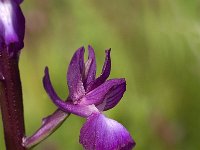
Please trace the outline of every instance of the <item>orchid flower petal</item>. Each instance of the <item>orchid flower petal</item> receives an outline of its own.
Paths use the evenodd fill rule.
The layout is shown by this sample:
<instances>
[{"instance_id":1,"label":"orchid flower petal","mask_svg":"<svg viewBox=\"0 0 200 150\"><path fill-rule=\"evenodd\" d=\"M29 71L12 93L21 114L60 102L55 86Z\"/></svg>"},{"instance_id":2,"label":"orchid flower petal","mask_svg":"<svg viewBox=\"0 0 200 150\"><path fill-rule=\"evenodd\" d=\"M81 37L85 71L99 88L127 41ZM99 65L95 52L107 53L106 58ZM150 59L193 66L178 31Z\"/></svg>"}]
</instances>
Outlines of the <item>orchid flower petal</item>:
<instances>
[{"instance_id":1,"label":"orchid flower petal","mask_svg":"<svg viewBox=\"0 0 200 150\"><path fill-rule=\"evenodd\" d=\"M110 90L106 95L104 98L105 104L103 111L106 111L114 107L118 104L120 100L123 96L123 95L126 90L126 82L124 78L124 81L121 82L123 83L113 86Z\"/></svg>"},{"instance_id":2,"label":"orchid flower petal","mask_svg":"<svg viewBox=\"0 0 200 150\"><path fill-rule=\"evenodd\" d=\"M111 69L111 62L110 53L111 49L104 51L106 52L106 56L104 64L101 75L95 80L89 84L86 91L88 92L94 89L106 81L107 78L109 77Z\"/></svg>"},{"instance_id":3,"label":"orchid flower petal","mask_svg":"<svg viewBox=\"0 0 200 150\"><path fill-rule=\"evenodd\" d=\"M88 59L86 63L85 64L85 75L84 84L86 88L89 84L90 83L94 81L96 76L96 60L94 50L92 47L92 46L89 45L88 48Z\"/></svg>"},{"instance_id":4,"label":"orchid flower petal","mask_svg":"<svg viewBox=\"0 0 200 150\"><path fill-rule=\"evenodd\" d=\"M82 80L82 75L84 68L84 47L82 47L78 49L73 56L70 63L67 74L67 78L69 93L70 98L74 101L75 101L81 98L85 93L85 91Z\"/></svg>"},{"instance_id":5,"label":"orchid flower petal","mask_svg":"<svg viewBox=\"0 0 200 150\"><path fill-rule=\"evenodd\" d=\"M125 80L121 78L122 79L112 79L108 80L93 90L88 93L81 99L80 104L89 105L93 104L98 105L104 102L106 96L112 95L112 88L115 88L121 85L122 84L124 84ZM109 100L108 98L107 100ZM118 102L118 99L117 100Z\"/></svg>"},{"instance_id":6,"label":"orchid flower petal","mask_svg":"<svg viewBox=\"0 0 200 150\"><path fill-rule=\"evenodd\" d=\"M83 146L86 150L131 150L135 145L135 143L128 131L127 132L126 128L116 121L108 118L103 115L104 114L97 113L93 114L89 117L88 117L86 122L81 129L80 134L79 141Z\"/></svg>"},{"instance_id":7,"label":"orchid flower petal","mask_svg":"<svg viewBox=\"0 0 200 150\"><path fill-rule=\"evenodd\" d=\"M45 74L43 78L43 84L44 88L51 99L56 100L56 99L60 99L61 101L60 96L59 98L55 91L51 83L49 75L48 67L46 67L45 70Z\"/></svg>"}]
</instances>

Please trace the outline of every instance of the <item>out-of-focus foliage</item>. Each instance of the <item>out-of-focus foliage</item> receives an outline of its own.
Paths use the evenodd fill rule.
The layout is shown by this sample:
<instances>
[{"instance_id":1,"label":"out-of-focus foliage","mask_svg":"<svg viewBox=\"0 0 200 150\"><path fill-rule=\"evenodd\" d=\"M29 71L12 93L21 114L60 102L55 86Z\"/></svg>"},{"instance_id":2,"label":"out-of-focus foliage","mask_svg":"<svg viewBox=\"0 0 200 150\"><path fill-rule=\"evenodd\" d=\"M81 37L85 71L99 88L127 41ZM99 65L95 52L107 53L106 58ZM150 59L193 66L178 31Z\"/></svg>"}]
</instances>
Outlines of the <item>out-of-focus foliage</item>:
<instances>
[{"instance_id":1,"label":"out-of-focus foliage","mask_svg":"<svg viewBox=\"0 0 200 150\"><path fill-rule=\"evenodd\" d=\"M31 134L40 126L42 117L46 116L54 111L56 108L49 99L42 86L43 71L45 66L49 65L52 80L57 91L62 98L67 98L66 70L72 55L77 48L83 45L87 47L88 44L92 44L96 51L99 74L104 60L104 49L112 47L112 70L111 77L125 77L127 81L127 91L122 100L116 108L106 113L108 116L117 120L123 124L131 133L137 143L135 150L196 150L200 149L200 120L199 116L200 110L200 1L196 0L190 0L186 1L180 0L113 0L106 1L81 0L26 0L22 6L26 19L26 34L25 47L21 53L20 62L20 66L24 97L24 106L27 136ZM53 135L41 144L33 149L38 150L77 150L82 148L78 141L80 128L85 120L72 115ZM3 142L2 124L0 122L0 149L5 149Z\"/></svg>"}]
</instances>

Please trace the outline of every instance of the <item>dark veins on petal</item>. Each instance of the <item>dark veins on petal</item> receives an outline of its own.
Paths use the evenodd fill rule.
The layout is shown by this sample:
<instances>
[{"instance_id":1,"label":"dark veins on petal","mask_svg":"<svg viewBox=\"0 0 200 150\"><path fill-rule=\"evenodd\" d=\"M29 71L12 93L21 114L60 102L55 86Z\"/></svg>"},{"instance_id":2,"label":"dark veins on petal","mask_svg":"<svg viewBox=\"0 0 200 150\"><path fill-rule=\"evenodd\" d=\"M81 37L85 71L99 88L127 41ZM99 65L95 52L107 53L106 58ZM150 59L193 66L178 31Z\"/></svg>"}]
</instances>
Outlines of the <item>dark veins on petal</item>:
<instances>
[{"instance_id":1,"label":"dark veins on petal","mask_svg":"<svg viewBox=\"0 0 200 150\"><path fill-rule=\"evenodd\" d=\"M123 96L123 95L126 90L126 82L124 78L124 82L121 83L112 87L109 92L105 95L104 100L105 102L104 111L106 111L114 107L118 104L120 100Z\"/></svg>"},{"instance_id":2,"label":"dark veins on petal","mask_svg":"<svg viewBox=\"0 0 200 150\"><path fill-rule=\"evenodd\" d=\"M87 104L85 105L92 104L98 105L104 103L104 100L106 105L108 100L108 105L107 107L109 108L114 105L109 105L109 103L118 103L118 102L123 95L124 91L125 91L124 86L120 86L123 84L125 84L125 80L123 79L112 79L108 80L96 88L85 95L81 102L83 104ZM116 91L119 91L121 88L122 95L118 95L118 97L115 97L115 95ZM114 97L117 99L111 98ZM110 101L112 100L113 102Z\"/></svg>"}]
</instances>

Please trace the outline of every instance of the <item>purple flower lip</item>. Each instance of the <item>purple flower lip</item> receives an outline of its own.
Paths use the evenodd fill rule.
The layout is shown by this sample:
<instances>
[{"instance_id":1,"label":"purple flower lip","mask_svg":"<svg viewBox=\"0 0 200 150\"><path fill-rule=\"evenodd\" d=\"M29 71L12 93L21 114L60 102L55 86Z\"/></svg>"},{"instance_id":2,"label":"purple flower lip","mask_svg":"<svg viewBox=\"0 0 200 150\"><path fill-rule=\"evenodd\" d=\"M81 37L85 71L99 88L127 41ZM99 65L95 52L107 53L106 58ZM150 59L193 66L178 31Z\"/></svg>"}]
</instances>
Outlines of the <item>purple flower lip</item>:
<instances>
[{"instance_id":1,"label":"purple flower lip","mask_svg":"<svg viewBox=\"0 0 200 150\"><path fill-rule=\"evenodd\" d=\"M80 142L84 147L87 150L131 150L135 145L135 143L128 131L119 123L117 121L110 119L106 117L102 114L94 114L89 117L88 118L86 122L81 129L80 134Z\"/></svg>"},{"instance_id":2,"label":"purple flower lip","mask_svg":"<svg viewBox=\"0 0 200 150\"><path fill-rule=\"evenodd\" d=\"M110 50L106 50L106 57L102 72L100 76L96 78L96 62L94 50L91 46L88 46L89 55L87 60L84 64L84 46L78 49L73 56L68 68L67 77L67 81L68 85L69 93L68 101L65 102L60 99L56 93L52 85L50 80L48 68L46 66L43 82L44 87L49 96L56 106L63 111L68 113L72 113L79 116L88 118L86 122L82 128L80 134L80 142L86 150L124 150L128 150L132 149L135 145L135 143L131 136L125 128L119 123L111 119L105 117L101 112L111 109L117 105L126 90L126 82L124 78L107 79L110 73L111 67Z\"/></svg>"},{"instance_id":3,"label":"purple flower lip","mask_svg":"<svg viewBox=\"0 0 200 150\"><path fill-rule=\"evenodd\" d=\"M6 45L8 48L10 45L14 45L14 49L17 53L20 49L22 49L24 45L23 43L25 28L25 20L19 5L22 1L22 0L0 0L0 45ZM3 49L3 47L0 47L0 49ZM12 49L13 51L13 48Z\"/></svg>"}]
</instances>

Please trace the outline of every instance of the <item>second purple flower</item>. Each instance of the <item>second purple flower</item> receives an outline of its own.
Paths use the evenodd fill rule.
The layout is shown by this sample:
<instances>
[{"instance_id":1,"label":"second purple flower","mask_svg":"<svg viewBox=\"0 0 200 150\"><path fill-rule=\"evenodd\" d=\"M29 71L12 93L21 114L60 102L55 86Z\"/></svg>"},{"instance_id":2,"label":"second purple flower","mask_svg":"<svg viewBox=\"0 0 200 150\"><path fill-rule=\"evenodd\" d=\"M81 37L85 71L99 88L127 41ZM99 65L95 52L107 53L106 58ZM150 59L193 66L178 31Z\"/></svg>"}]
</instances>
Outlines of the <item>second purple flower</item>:
<instances>
[{"instance_id":1,"label":"second purple flower","mask_svg":"<svg viewBox=\"0 0 200 150\"><path fill-rule=\"evenodd\" d=\"M93 49L90 45L88 48L88 53L89 55L87 60L84 64L84 46L78 49L73 56L68 69L67 75L67 79L69 92L69 96L66 101L62 101L56 93L51 83L47 66L45 70L45 75L43 79L44 88L52 100L58 108L66 112L75 114L79 116L87 118L87 119L80 132L80 142L86 150L128 150L132 149L135 145L135 143L128 131L121 124L114 120L108 118L104 116L102 112L111 109L117 105L126 90L126 82L124 78L119 78L106 80L109 76L111 68L110 50L106 50L106 56L104 65L100 76L96 78L96 63L95 54Z\"/></svg>"}]
</instances>

